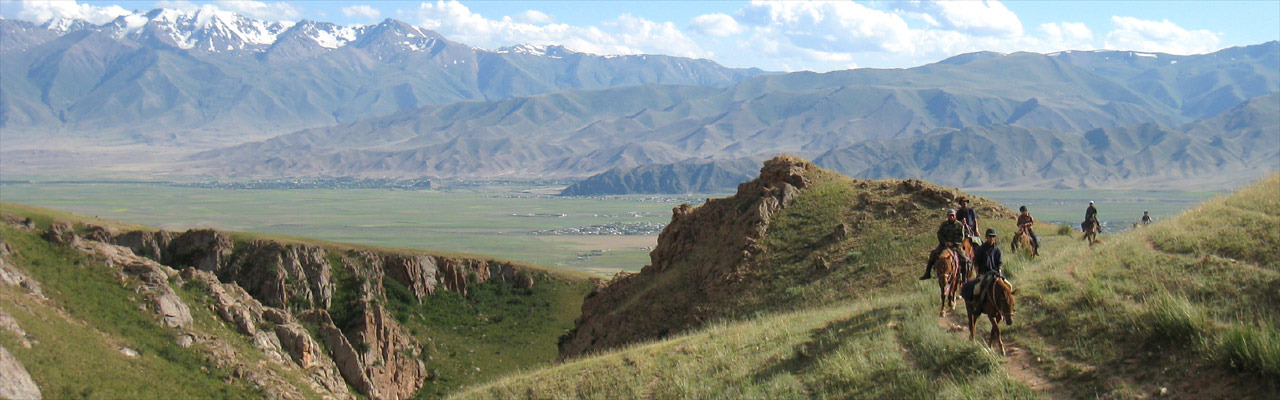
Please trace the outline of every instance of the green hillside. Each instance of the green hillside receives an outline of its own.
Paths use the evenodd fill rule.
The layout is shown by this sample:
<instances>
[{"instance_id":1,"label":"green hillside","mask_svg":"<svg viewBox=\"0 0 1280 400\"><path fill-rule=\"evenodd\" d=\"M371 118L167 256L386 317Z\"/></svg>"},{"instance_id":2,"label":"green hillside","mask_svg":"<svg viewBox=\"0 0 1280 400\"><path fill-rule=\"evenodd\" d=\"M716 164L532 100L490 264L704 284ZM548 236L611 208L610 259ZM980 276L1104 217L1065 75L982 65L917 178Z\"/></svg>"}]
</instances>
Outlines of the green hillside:
<instances>
[{"instance_id":1,"label":"green hillside","mask_svg":"<svg viewBox=\"0 0 1280 400\"><path fill-rule=\"evenodd\" d=\"M457 398L906 398L1145 397L1164 393L1187 398L1267 396L1277 393L1280 374L1280 316L1275 307L1280 304L1280 241L1280 175L1273 175L1228 197L1215 199L1166 222L1114 236L1102 235L1103 242L1091 247L1072 236L1057 236L1049 226L1037 230L1044 238L1043 257L1031 260L1006 254L1007 273L1018 289L1018 306L1013 325L1003 329L1010 354L1004 358L958 330L964 314L936 318L937 286L913 280L921 265L909 262L890 274L844 275L845 284L815 285L810 308L715 323L691 333L643 343L498 380L460 393ZM769 241L802 233L780 216L769 233ZM1012 220L989 223L1002 232L1010 232ZM990 325L980 321L978 335L986 335ZM836 206L817 207L839 215Z\"/></svg>"},{"instance_id":2,"label":"green hillside","mask_svg":"<svg viewBox=\"0 0 1280 400\"><path fill-rule=\"evenodd\" d=\"M190 310L192 323L169 329L149 306L158 292L148 291L146 277L135 272L136 261L120 262L120 257L84 251L95 246L116 247L99 241L103 232L160 232L155 229L0 202L0 278L25 275L38 290L0 280L0 323L13 318L17 331L0 324L0 344L24 365L46 398L260 398L267 397L340 398L363 395L375 398L393 398L382 381L382 395L372 395L339 373L344 361L325 338L324 326L306 316L325 311L356 351L365 354L358 365L376 380L380 370L395 371L395 384L412 384L399 376L413 376L398 363L421 361L426 370L412 392L413 398L438 398L465 385L476 384L513 371L549 364L557 355L557 339L572 326L584 297L596 284L588 275L472 256L343 244L292 237L234 232L226 234L230 242L223 264L252 269L237 277L223 277L224 292L240 284L261 306L285 317L247 316L257 324L257 335L247 334L237 319L220 318L222 295L184 270L164 282ZM246 277L269 275L288 268L289 253L308 250L322 254L331 268L332 302L318 305L293 293L278 306ZM458 263L459 267L490 265L489 271L513 271L514 279L470 269L459 281L443 281L434 293L419 298L389 270L371 270L370 256L403 259L427 257ZM287 325L301 323L315 348L305 357L292 354L279 325ZM48 239L59 223L73 228L77 239L67 244ZM312 277L280 277L279 284L289 292ZM263 332L281 337L275 356L263 344ZM194 256L189 261L164 261L177 271L199 262ZM284 249L274 265L270 249ZM195 344L179 345L185 336L195 337ZM137 352L136 357L125 355L124 347ZM442 275L450 268L440 264ZM327 359L309 362L307 357Z\"/></svg>"}]
</instances>

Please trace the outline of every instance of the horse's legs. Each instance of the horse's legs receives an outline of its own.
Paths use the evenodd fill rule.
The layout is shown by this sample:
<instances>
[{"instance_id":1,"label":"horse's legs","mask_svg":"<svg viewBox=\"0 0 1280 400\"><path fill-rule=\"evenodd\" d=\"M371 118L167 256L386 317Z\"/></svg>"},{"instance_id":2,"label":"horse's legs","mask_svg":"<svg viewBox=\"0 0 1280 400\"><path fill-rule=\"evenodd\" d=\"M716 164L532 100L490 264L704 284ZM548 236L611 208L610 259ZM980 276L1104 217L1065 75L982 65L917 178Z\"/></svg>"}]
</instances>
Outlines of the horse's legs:
<instances>
[{"instance_id":1,"label":"horse's legs","mask_svg":"<svg viewBox=\"0 0 1280 400\"><path fill-rule=\"evenodd\" d=\"M988 343L998 347L998 348L1002 355L1006 355L1003 343L1000 334L1000 330L997 319L994 317L989 317L992 327L991 333L989 338Z\"/></svg>"},{"instance_id":2,"label":"horse's legs","mask_svg":"<svg viewBox=\"0 0 1280 400\"><path fill-rule=\"evenodd\" d=\"M966 306L968 321L969 339L970 341L974 340L975 333L975 329L978 313L975 309L966 302Z\"/></svg>"},{"instance_id":3,"label":"horse's legs","mask_svg":"<svg viewBox=\"0 0 1280 400\"><path fill-rule=\"evenodd\" d=\"M948 283L946 278L946 274L940 274L936 277L939 281L940 289L941 294L940 295L941 304L939 314L939 316L944 316L947 308L947 301L948 295L947 291L948 287Z\"/></svg>"}]
</instances>

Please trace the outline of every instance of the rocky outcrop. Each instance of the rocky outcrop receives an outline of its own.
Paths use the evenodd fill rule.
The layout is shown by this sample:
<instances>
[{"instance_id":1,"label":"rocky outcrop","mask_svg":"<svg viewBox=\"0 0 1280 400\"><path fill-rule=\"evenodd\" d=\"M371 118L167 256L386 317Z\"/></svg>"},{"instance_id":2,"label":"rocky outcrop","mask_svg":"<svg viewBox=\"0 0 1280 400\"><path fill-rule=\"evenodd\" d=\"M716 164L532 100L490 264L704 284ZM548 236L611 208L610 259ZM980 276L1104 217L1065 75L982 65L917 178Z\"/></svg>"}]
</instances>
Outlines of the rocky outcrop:
<instances>
[{"instance_id":1,"label":"rocky outcrop","mask_svg":"<svg viewBox=\"0 0 1280 400\"><path fill-rule=\"evenodd\" d=\"M42 398L41 391L23 365L4 347L0 345L0 399L38 400Z\"/></svg>"},{"instance_id":2,"label":"rocky outcrop","mask_svg":"<svg viewBox=\"0 0 1280 400\"><path fill-rule=\"evenodd\" d=\"M299 314L299 319L317 325L318 334L327 349L338 370L347 383L361 393L372 398L380 398L380 392L378 387L374 386L364 368L361 356L352 345L343 332L335 326L328 313L323 310L313 310Z\"/></svg>"},{"instance_id":3,"label":"rocky outcrop","mask_svg":"<svg viewBox=\"0 0 1280 400\"><path fill-rule=\"evenodd\" d=\"M789 204L809 183L805 173L816 168L811 163L794 157L781 156L765 162L758 179L739 185L737 194L729 198L708 200L704 205L695 208L685 204L675 208L671 222L659 236L657 245L650 255L652 262L639 273L616 278L606 287L588 295L574 329L561 340L561 358L615 347L641 339L662 337L699 324L705 319L715 316L714 310L701 308L701 304L732 296L739 270L751 256L761 250L760 244L774 215ZM662 275L667 275L689 286L679 288L657 287L650 284Z\"/></svg>"},{"instance_id":4,"label":"rocky outcrop","mask_svg":"<svg viewBox=\"0 0 1280 400\"><path fill-rule=\"evenodd\" d=\"M214 272L223 280L237 283L265 305L281 308L288 307L303 310L313 308L328 309L332 298L333 288L330 263L326 259L326 253L323 248L303 245L287 245L272 241L256 240L245 245L243 250L235 252L227 263Z\"/></svg>"},{"instance_id":5,"label":"rocky outcrop","mask_svg":"<svg viewBox=\"0 0 1280 400\"><path fill-rule=\"evenodd\" d=\"M394 279L403 285L420 301L426 296L434 294L437 287L440 283L440 271L433 256L392 256L386 257L385 275Z\"/></svg>"},{"instance_id":6,"label":"rocky outcrop","mask_svg":"<svg viewBox=\"0 0 1280 400\"><path fill-rule=\"evenodd\" d=\"M122 280L133 277L161 323L178 331L176 342L183 347L202 346L210 362L260 387L273 398L299 398L302 394L267 367L246 362L237 349L192 326L191 312L170 286L190 284L206 290L212 310L274 364L305 369L310 387L323 396L345 398L349 387L372 399L402 399L414 396L428 376L422 348L385 308L384 279L393 279L419 300L446 290L467 295L472 285L495 279L527 290L537 283L533 272L509 262L420 254L393 253L354 249L332 252L322 247L268 240L236 241L227 233L204 229L176 233L168 231L136 231L120 233L108 228L55 223L42 237L95 255L117 270ZM334 281L335 260L358 285L344 288L359 294L352 312L344 314L341 328L328 315L339 283ZM21 283L21 278L0 269L0 278ZM181 267L180 273L169 266Z\"/></svg>"},{"instance_id":7,"label":"rocky outcrop","mask_svg":"<svg viewBox=\"0 0 1280 400\"><path fill-rule=\"evenodd\" d=\"M233 325L236 331L251 338L254 347L263 352L273 362L284 364L288 363L307 371L310 387L319 393L348 398L349 393L343 379L334 372L337 368L312 339L304 328L296 323L290 313L285 310L263 305L238 285L221 283L213 273L188 267L181 272L183 280L200 282L202 287L206 287L210 297L213 301L213 307L219 318ZM274 324L274 328L262 328Z\"/></svg>"},{"instance_id":8,"label":"rocky outcrop","mask_svg":"<svg viewBox=\"0 0 1280 400\"><path fill-rule=\"evenodd\" d=\"M374 303L366 303L362 314L356 325L349 329L348 336L353 342L358 344L363 367L373 386L378 387L377 396L370 394L370 398L393 399L407 399L420 388L427 376L426 368L421 359L422 350L387 313L381 305Z\"/></svg>"},{"instance_id":9,"label":"rocky outcrop","mask_svg":"<svg viewBox=\"0 0 1280 400\"><path fill-rule=\"evenodd\" d=\"M741 184L733 197L709 200L700 207L682 205L674 209L672 220L660 235L649 264L636 274L621 275L588 295L573 329L560 340L561 359L613 348L643 340L651 340L703 326L707 321L739 317L762 310L783 310L793 306L833 300L804 298L790 290L821 282L866 278L852 275L863 269L848 269L850 254L860 254L864 246L876 246L884 240L871 230L886 226L923 227L912 234L896 235L894 241L930 238L945 212L963 193L956 189L937 186L917 180L852 180L788 155L766 161L757 179ZM875 269L890 270L919 256L913 249L895 248L877 257ZM994 202L978 198L974 202L981 219L1012 217L1008 210ZM786 224L778 225L779 216L786 216ZM804 206L792 211L799 198Z\"/></svg>"},{"instance_id":10,"label":"rocky outcrop","mask_svg":"<svg viewBox=\"0 0 1280 400\"><path fill-rule=\"evenodd\" d=\"M12 254L12 251L7 243L0 241L0 285L16 286L27 290L30 294L39 298L44 298L39 282L31 278L13 265L9 258Z\"/></svg>"}]
</instances>

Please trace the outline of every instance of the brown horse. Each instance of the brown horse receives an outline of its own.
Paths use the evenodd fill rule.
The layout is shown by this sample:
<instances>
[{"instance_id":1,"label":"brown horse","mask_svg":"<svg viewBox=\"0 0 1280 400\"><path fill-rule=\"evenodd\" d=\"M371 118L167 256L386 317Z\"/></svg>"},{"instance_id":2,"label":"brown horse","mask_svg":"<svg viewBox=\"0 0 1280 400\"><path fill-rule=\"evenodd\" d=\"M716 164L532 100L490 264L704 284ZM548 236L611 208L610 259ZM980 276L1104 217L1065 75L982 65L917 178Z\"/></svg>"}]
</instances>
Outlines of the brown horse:
<instances>
[{"instance_id":1,"label":"brown horse","mask_svg":"<svg viewBox=\"0 0 1280 400\"><path fill-rule=\"evenodd\" d=\"M1095 220L1096 221L1088 221L1083 224L1084 230L1084 235L1082 236L1082 240L1086 240L1091 246L1094 244L1099 242L1096 238L1098 233L1100 229L1099 223Z\"/></svg>"},{"instance_id":2,"label":"brown horse","mask_svg":"<svg viewBox=\"0 0 1280 400\"><path fill-rule=\"evenodd\" d=\"M970 271L962 271L959 257L949 249L944 249L933 264L933 268L941 291L941 303L939 316L944 316L948 309L955 309L955 300L960 288L967 279ZM971 261L973 256L972 246L967 238L961 244L962 249Z\"/></svg>"},{"instance_id":3,"label":"brown horse","mask_svg":"<svg viewBox=\"0 0 1280 400\"><path fill-rule=\"evenodd\" d=\"M1021 229L1013 235L1010 246L1010 252L1017 253L1020 248L1025 250L1029 256L1033 257L1038 255L1038 249L1033 245L1033 241L1031 235L1025 229Z\"/></svg>"},{"instance_id":4,"label":"brown horse","mask_svg":"<svg viewBox=\"0 0 1280 400\"><path fill-rule=\"evenodd\" d=\"M992 325L991 332L987 341L988 345L996 345L1003 356L1006 354L1000 333L999 322L1004 321L1007 325L1011 325L1015 302L1014 297L1016 290L1012 289L1008 282L1003 279L997 277L982 290L986 292L984 297L977 294L973 294L973 300L966 299L966 308L968 315L969 340L973 340L975 335L976 323L980 315L986 314Z\"/></svg>"}]
</instances>

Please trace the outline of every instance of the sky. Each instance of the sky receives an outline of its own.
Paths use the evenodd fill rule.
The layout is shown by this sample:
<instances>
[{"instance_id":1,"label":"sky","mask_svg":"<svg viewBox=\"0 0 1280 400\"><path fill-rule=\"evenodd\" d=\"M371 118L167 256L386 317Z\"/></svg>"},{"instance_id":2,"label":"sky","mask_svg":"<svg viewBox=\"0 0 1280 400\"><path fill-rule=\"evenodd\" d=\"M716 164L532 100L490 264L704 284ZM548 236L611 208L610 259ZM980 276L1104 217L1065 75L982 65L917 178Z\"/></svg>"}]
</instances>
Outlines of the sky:
<instances>
[{"instance_id":1,"label":"sky","mask_svg":"<svg viewBox=\"0 0 1280 400\"><path fill-rule=\"evenodd\" d=\"M730 67L754 67L776 71L826 71L854 68L908 68L973 51L1029 51L1043 53L1065 50L1129 50L1178 54L1202 54L1225 48L1280 40L1280 0L1244 1L1015 1L977 0L932 2L918 1L566 1L275 1L54 1L0 0L0 17L43 22L55 17L69 17L103 23L123 14L165 7L193 11L205 7L237 12L248 17L274 21L307 19L347 25L367 25L390 17L436 31L451 40L487 50L522 43L565 46L573 50L597 54L660 54L709 59Z\"/></svg>"}]
</instances>

